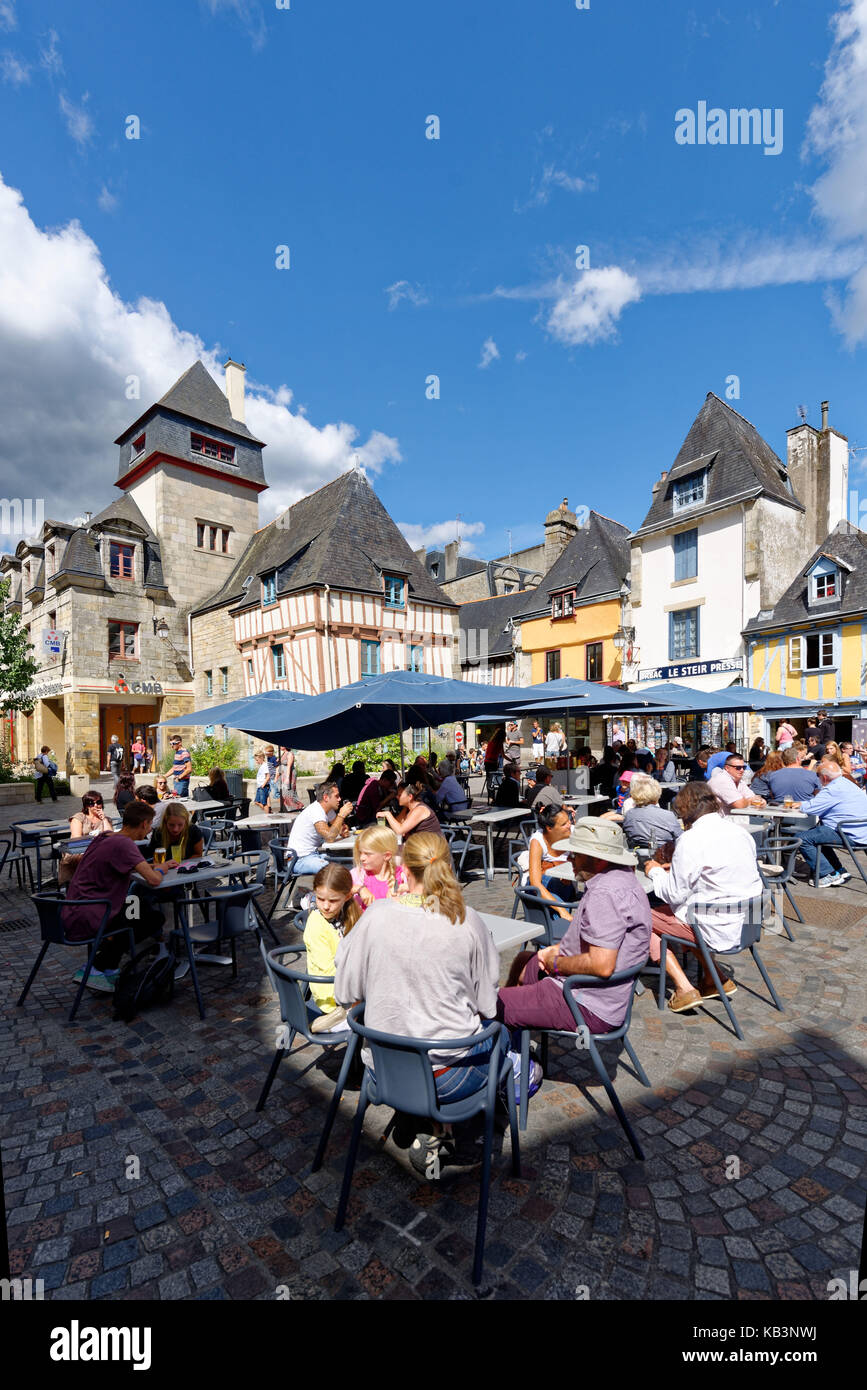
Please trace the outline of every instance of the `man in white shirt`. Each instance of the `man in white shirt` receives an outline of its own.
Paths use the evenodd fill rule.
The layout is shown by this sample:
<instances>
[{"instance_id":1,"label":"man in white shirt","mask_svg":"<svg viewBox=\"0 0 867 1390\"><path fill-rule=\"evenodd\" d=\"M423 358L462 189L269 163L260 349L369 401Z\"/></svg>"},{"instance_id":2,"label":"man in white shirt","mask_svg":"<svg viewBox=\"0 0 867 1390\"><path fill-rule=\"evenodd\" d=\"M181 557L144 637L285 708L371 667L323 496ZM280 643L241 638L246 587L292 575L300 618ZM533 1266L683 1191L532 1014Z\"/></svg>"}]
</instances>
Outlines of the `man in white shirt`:
<instances>
[{"instance_id":1,"label":"man in white shirt","mask_svg":"<svg viewBox=\"0 0 867 1390\"><path fill-rule=\"evenodd\" d=\"M679 838L669 867L651 858L645 867L654 894L663 904L652 912L653 930L650 946L651 961L660 962L660 933L678 937L686 944L696 942L690 923L695 903L720 904L710 909L699 909L693 914L710 951L727 951L739 945L748 910L761 913L762 882L758 872L755 843L749 831L738 820L721 813L711 783L692 782L683 789L674 804L685 831ZM666 970L677 989L668 1006L674 1013L697 1007L703 999L718 997L716 987L702 958L700 988L695 990L670 949L666 954ZM734 994L736 987L734 981L723 975L725 994Z\"/></svg>"},{"instance_id":2,"label":"man in white shirt","mask_svg":"<svg viewBox=\"0 0 867 1390\"><path fill-rule=\"evenodd\" d=\"M852 876L843 870L840 860L832 848L823 853L819 846L842 845L837 827L842 823L852 844L867 845L867 798L864 791L845 777L839 765L829 759L822 759L816 770L823 788L809 799L798 803L798 809L820 817L820 823L811 829L797 831L801 839L801 852L812 874L816 867L817 857L820 863L819 887L843 886Z\"/></svg>"},{"instance_id":3,"label":"man in white shirt","mask_svg":"<svg viewBox=\"0 0 867 1390\"><path fill-rule=\"evenodd\" d=\"M767 804L761 797L751 796L746 787L741 785L746 767L745 758L733 752L728 757L724 765L715 767L707 784L728 809L748 807L763 807Z\"/></svg>"},{"instance_id":4,"label":"man in white shirt","mask_svg":"<svg viewBox=\"0 0 867 1390\"><path fill-rule=\"evenodd\" d=\"M341 807L340 790L335 782L325 782L317 788L317 799L302 811L293 824L289 838L289 848L295 851L297 856L295 871L297 875L314 874L330 862L319 853L323 843L329 843L341 838L345 832L345 821L353 809L352 801L345 801Z\"/></svg>"}]
</instances>

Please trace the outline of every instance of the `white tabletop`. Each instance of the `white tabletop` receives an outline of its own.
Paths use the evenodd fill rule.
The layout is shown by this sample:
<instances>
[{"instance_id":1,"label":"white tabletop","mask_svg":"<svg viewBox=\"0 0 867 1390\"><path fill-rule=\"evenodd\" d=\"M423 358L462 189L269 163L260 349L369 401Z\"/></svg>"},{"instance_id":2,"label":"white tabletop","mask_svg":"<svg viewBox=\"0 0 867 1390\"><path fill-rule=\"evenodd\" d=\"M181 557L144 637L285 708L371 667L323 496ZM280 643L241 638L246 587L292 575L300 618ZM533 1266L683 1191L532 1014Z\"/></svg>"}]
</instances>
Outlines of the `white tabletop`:
<instances>
[{"instance_id":1,"label":"white tabletop","mask_svg":"<svg viewBox=\"0 0 867 1390\"><path fill-rule=\"evenodd\" d=\"M233 828L250 829L266 829L272 826L290 824L296 819L299 811L268 814L257 816L250 816L232 821Z\"/></svg>"},{"instance_id":2,"label":"white tabletop","mask_svg":"<svg viewBox=\"0 0 867 1390\"><path fill-rule=\"evenodd\" d=\"M486 913L480 913L481 918L490 931L497 949L501 953L526 941L533 940L545 935L545 927L518 919L498 916Z\"/></svg>"},{"instance_id":3,"label":"white tabletop","mask_svg":"<svg viewBox=\"0 0 867 1390\"><path fill-rule=\"evenodd\" d=\"M183 888L225 877L231 874L249 874L255 872L255 866L243 859L219 859L211 854L202 857L212 860L211 865L197 868L194 872L180 874L177 866L173 866L163 877L162 882L158 885L151 887L150 891L157 893L170 889Z\"/></svg>"},{"instance_id":4,"label":"white tabletop","mask_svg":"<svg viewBox=\"0 0 867 1390\"><path fill-rule=\"evenodd\" d=\"M192 814L199 811L222 809L228 817L232 809L232 804L223 801L188 798L166 798L168 804L181 804Z\"/></svg>"},{"instance_id":5,"label":"white tabletop","mask_svg":"<svg viewBox=\"0 0 867 1390\"><path fill-rule=\"evenodd\" d=\"M807 813L781 807L753 807L731 808L731 814L736 815L798 820L803 821L809 819Z\"/></svg>"},{"instance_id":6,"label":"white tabletop","mask_svg":"<svg viewBox=\"0 0 867 1390\"><path fill-rule=\"evenodd\" d=\"M472 815L472 823L495 824L506 821L532 819L532 811L527 807L498 809Z\"/></svg>"},{"instance_id":7,"label":"white tabletop","mask_svg":"<svg viewBox=\"0 0 867 1390\"><path fill-rule=\"evenodd\" d=\"M331 842L324 842L320 847L319 853L337 852L344 853L353 851L356 842L357 836L350 835Z\"/></svg>"},{"instance_id":8,"label":"white tabletop","mask_svg":"<svg viewBox=\"0 0 867 1390\"><path fill-rule=\"evenodd\" d=\"M572 794L561 797L565 805L584 805L602 802L607 802L611 799L601 794Z\"/></svg>"}]
</instances>

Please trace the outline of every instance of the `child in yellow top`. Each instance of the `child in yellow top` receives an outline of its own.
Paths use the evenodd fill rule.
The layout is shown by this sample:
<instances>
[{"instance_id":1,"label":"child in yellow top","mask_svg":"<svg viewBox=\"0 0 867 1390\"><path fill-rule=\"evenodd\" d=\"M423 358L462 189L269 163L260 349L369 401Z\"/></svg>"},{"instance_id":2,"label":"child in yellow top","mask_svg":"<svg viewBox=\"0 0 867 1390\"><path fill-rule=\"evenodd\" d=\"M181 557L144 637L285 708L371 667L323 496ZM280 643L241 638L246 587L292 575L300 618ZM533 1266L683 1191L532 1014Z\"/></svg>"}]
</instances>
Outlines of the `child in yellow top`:
<instances>
[{"instance_id":1,"label":"child in yellow top","mask_svg":"<svg viewBox=\"0 0 867 1390\"><path fill-rule=\"evenodd\" d=\"M361 915L361 910L353 898L355 887L349 869L337 864L328 864L317 873L314 880L316 907L308 917L303 936L308 962L308 974L334 977L337 947L342 936L350 931ZM311 1032L331 1031L345 1022L346 1010L338 1007L334 998L332 984L312 983L310 989L312 1000L322 1012L311 1024Z\"/></svg>"}]
</instances>

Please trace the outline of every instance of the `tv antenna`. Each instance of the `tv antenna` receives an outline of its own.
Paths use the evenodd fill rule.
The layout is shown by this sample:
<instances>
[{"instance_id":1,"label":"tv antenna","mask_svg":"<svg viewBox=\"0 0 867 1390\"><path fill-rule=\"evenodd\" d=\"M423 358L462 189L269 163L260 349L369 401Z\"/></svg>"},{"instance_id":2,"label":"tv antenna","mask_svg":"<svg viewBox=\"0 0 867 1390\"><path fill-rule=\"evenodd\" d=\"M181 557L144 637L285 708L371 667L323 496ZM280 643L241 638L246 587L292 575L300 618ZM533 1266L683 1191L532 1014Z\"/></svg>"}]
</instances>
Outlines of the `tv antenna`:
<instances>
[{"instance_id":1,"label":"tv antenna","mask_svg":"<svg viewBox=\"0 0 867 1390\"><path fill-rule=\"evenodd\" d=\"M802 404L797 406L797 411L799 416L802 423L807 423L807 410L806 406Z\"/></svg>"}]
</instances>

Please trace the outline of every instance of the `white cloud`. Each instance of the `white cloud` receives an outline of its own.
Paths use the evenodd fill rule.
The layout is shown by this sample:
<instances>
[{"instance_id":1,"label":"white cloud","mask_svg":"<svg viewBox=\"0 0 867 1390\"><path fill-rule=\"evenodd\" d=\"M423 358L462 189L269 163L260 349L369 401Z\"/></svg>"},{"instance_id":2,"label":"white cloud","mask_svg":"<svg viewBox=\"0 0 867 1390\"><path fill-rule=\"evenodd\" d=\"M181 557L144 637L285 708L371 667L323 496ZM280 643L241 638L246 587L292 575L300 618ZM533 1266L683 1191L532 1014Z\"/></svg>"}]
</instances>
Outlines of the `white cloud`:
<instances>
[{"instance_id":1,"label":"white cloud","mask_svg":"<svg viewBox=\"0 0 867 1390\"><path fill-rule=\"evenodd\" d=\"M264 16L259 0L201 0L213 16L223 12L235 15L250 38L254 50L259 50L264 46L267 34Z\"/></svg>"},{"instance_id":2,"label":"white cloud","mask_svg":"<svg viewBox=\"0 0 867 1390\"><path fill-rule=\"evenodd\" d=\"M527 352L521 349L515 353L515 361L519 363L525 361L528 355Z\"/></svg>"},{"instance_id":3,"label":"white cloud","mask_svg":"<svg viewBox=\"0 0 867 1390\"><path fill-rule=\"evenodd\" d=\"M384 292L390 297L388 307L390 311L395 309L404 298L416 307L421 306L429 302L421 287L406 280L400 280L386 288Z\"/></svg>"},{"instance_id":4,"label":"white cloud","mask_svg":"<svg viewBox=\"0 0 867 1390\"><path fill-rule=\"evenodd\" d=\"M25 489L44 500L46 518L75 518L85 506L98 511L114 494L118 455L112 440L199 357L222 386L224 353L174 322L166 305L146 296L128 304L113 291L97 246L76 221L46 232L32 222L19 192L0 181L0 372L5 400L0 495L20 496ZM252 432L269 444L263 459L271 491L263 494L263 519L353 466L354 454L370 473L402 458L397 440L375 429L363 443L356 427L346 422L316 426L304 417L287 385L271 388L253 381L247 384L247 423ZM125 392L129 377L140 379L140 399L127 400Z\"/></svg>"},{"instance_id":5,"label":"white cloud","mask_svg":"<svg viewBox=\"0 0 867 1390\"><path fill-rule=\"evenodd\" d=\"M48 33L46 45L41 48L40 55L41 66L46 69L51 76L58 76L63 70L63 62L59 45L59 34L52 28Z\"/></svg>"},{"instance_id":6,"label":"white cloud","mask_svg":"<svg viewBox=\"0 0 867 1390\"><path fill-rule=\"evenodd\" d=\"M21 61L9 51L3 53L0 67L3 82L15 86L26 84L30 81L30 67Z\"/></svg>"},{"instance_id":7,"label":"white cloud","mask_svg":"<svg viewBox=\"0 0 867 1390\"><path fill-rule=\"evenodd\" d=\"M834 42L827 62L819 100L809 117L806 150L825 160L827 168L811 189L815 209L837 239L857 239L861 248L860 263L848 284L848 299L829 296L829 304L838 327L851 344L867 340L867 0L849 0L834 18Z\"/></svg>"},{"instance_id":8,"label":"white cloud","mask_svg":"<svg viewBox=\"0 0 867 1390\"><path fill-rule=\"evenodd\" d=\"M17 28L17 19L15 11L14 0L0 0L0 29L10 31Z\"/></svg>"},{"instance_id":9,"label":"white cloud","mask_svg":"<svg viewBox=\"0 0 867 1390\"><path fill-rule=\"evenodd\" d=\"M75 142L81 147L87 144L91 140L94 128L92 119L85 106L89 98L87 92L83 95L81 104L77 106L62 93L59 97L59 107L65 119L68 131Z\"/></svg>"},{"instance_id":10,"label":"white cloud","mask_svg":"<svg viewBox=\"0 0 867 1390\"><path fill-rule=\"evenodd\" d=\"M500 358L500 352L493 338L488 337L482 345L480 362L477 365L479 369L485 369L495 360Z\"/></svg>"},{"instance_id":11,"label":"white cloud","mask_svg":"<svg viewBox=\"0 0 867 1390\"><path fill-rule=\"evenodd\" d=\"M470 538L480 536L484 533L485 526L484 522L470 522L453 520L425 525L415 523L397 522L399 529L413 548L441 548L455 540L460 530L461 542L460 553L466 555L475 554L475 545L466 543Z\"/></svg>"},{"instance_id":12,"label":"white cloud","mask_svg":"<svg viewBox=\"0 0 867 1390\"><path fill-rule=\"evenodd\" d=\"M586 270L577 281L563 288L548 316L546 325L550 333L560 341L570 346L594 343L614 336L617 322L624 308L641 298L641 288L636 278L617 266Z\"/></svg>"},{"instance_id":13,"label":"white cloud","mask_svg":"<svg viewBox=\"0 0 867 1390\"><path fill-rule=\"evenodd\" d=\"M523 212L529 208L547 205L550 199L552 189L557 188L574 193L595 192L599 184L596 175L592 173L586 177L568 174L565 170L558 168L553 164L546 164L538 179L533 179L531 196L526 203L516 206L516 211Z\"/></svg>"},{"instance_id":14,"label":"white cloud","mask_svg":"<svg viewBox=\"0 0 867 1390\"><path fill-rule=\"evenodd\" d=\"M118 198L103 184L97 200L100 210L107 213L112 213L118 208Z\"/></svg>"}]
</instances>

